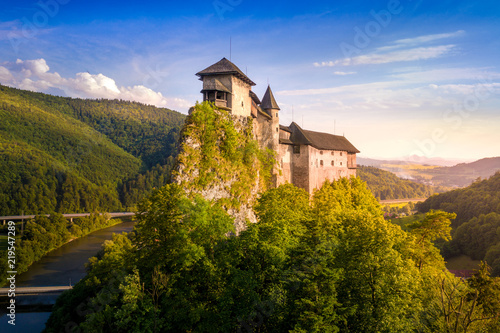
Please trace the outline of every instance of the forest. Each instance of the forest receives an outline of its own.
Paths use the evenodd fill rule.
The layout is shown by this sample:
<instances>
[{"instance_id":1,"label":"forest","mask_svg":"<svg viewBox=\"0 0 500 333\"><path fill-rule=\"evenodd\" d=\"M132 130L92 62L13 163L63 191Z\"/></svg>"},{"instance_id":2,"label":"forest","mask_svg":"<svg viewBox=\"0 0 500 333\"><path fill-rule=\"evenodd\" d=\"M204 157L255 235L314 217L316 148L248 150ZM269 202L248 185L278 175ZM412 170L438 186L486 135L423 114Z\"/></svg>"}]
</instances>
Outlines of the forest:
<instances>
[{"instance_id":1,"label":"forest","mask_svg":"<svg viewBox=\"0 0 500 333\"><path fill-rule=\"evenodd\" d=\"M327 183L310 199L308 193L290 184L265 191L254 208L260 222L251 225L237 236L228 236L234 229L233 220L220 205L187 193L177 184L169 184L156 191L139 206L138 222L133 232L127 235L116 235L88 265L88 275L71 290L60 296L44 332L75 331L104 332L415 332L497 332L500 328L500 281L490 276L490 268L485 264L468 280L456 278L444 268L444 262L433 242L437 239L450 239L450 221L455 215L441 211L430 211L407 232L384 219L377 201L359 178L344 179L331 183Z\"/></svg>"},{"instance_id":2,"label":"forest","mask_svg":"<svg viewBox=\"0 0 500 333\"><path fill-rule=\"evenodd\" d=\"M253 189L237 180L230 183L229 197L224 200L202 198L206 186L212 186L219 176L229 180L247 179L247 183L256 181L255 176L247 173L254 167L266 169L266 163L259 164L262 158L249 136L251 132L236 132L224 112L214 112L208 104L196 105L186 123L203 122L203 126L186 126L186 132L195 144L186 147L178 157L189 160L189 167L197 166L206 172L186 172L187 177L180 183L170 183L156 190L138 205L137 222L132 233L117 235L104 245L100 253L88 261L86 277L59 298L47 323L45 332L75 331L104 332L415 332L496 332L500 330L500 280L491 276L491 268L484 263L469 280L458 279L446 269L444 260L434 243L438 240L450 241L451 222L457 214L431 209L405 230L385 219L379 202L361 179L352 177L324 183L313 195L291 184L266 189L265 185L252 207L259 223L248 223L245 229L237 233L234 216L235 198L250 200ZM227 167L227 159L236 156L235 167ZM222 162L216 165L209 162L214 158Z\"/></svg>"},{"instance_id":3,"label":"forest","mask_svg":"<svg viewBox=\"0 0 500 333\"><path fill-rule=\"evenodd\" d=\"M369 189L371 190L375 197L381 200L394 199L427 198L434 193L434 189L430 186L399 178L395 174L375 167L359 165L356 172L359 177L366 182Z\"/></svg>"},{"instance_id":4,"label":"forest","mask_svg":"<svg viewBox=\"0 0 500 333\"><path fill-rule=\"evenodd\" d=\"M115 100L96 100L65 98L16 89L0 85L0 169L0 215L45 214L54 212L67 213L128 210L154 189L166 184L177 153L179 135L185 116L177 112L138 103Z\"/></svg>"},{"instance_id":5,"label":"forest","mask_svg":"<svg viewBox=\"0 0 500 333\"><path fill-rule=\"evenodd\" d=\"M485 260L493 269L493 275L500 276L500 171L495 174L486 180L478 180L466 188L455 190L432 196L425 201L417 204L417 208L420 212L424 213L434 209L438 209L452 213L456 213L457 217L452 223L453 231L453 240L443 246L442 252L446 259L462 254L467 255L476 260Z\"/></svg>"}]
</instances>

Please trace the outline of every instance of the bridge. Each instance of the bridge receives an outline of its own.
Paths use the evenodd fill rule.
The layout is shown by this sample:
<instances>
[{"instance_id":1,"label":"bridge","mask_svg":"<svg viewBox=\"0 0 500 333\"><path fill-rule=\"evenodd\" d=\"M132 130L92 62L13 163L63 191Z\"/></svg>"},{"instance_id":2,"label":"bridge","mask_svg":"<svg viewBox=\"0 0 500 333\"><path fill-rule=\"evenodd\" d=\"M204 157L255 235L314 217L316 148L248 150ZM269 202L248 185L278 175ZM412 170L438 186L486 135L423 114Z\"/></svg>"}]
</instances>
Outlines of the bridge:
<instances>
[{"instance_id":1,"label":"bridge","mask_svg":"<svg viewBox=\"0 0 500 333\"><path fill-rule=\"evenodd\" d=\"M64 291L72 289L72 286L48 286L44 287L21 287L15 288L15 295L13 299L15 300L15 308L17 313L30 312L50 312L57 299ZM6 307L10 305L11 299L9 296L10 288L0 288L0 315L6 313Z\"/></svg>"},{"instance_id":2,"label":"bridge","mask_svg":"<svg viewBox=\"0 0 500 333\"><path fill-rule=\"evenodd\" d=\"M53 294L61 294L62 292L73 288L72 286L45 286L43 287L21 287L15 288L14 292L16 296L27 295ZM8 296L10 289L5 287L0 289L0 297Z\"/></svg>"},{"instance_id":3,"label":"bridge","mask_svg":"<svg viewBox=\"0 0 500 333\"><path fill-rule=\"evenodd\" d=\"M37 216L45 216L49 217L51 215L49 214L40 214L36 215L28 215L6 216L0 216L0 221L4 221L2 222L5 223L5 221L12 221L28 219L32 219L36 217ZM107 214L111 216L111 218L123 217L127 217L134 216L136 212L114 212L110 213L99 213L99 215ZM72 213L70 214L61 214L66 218L71 220L72 221L74 217L75 218L82 217L86 217L96 213Z\"/></svg>"}]
</instances>

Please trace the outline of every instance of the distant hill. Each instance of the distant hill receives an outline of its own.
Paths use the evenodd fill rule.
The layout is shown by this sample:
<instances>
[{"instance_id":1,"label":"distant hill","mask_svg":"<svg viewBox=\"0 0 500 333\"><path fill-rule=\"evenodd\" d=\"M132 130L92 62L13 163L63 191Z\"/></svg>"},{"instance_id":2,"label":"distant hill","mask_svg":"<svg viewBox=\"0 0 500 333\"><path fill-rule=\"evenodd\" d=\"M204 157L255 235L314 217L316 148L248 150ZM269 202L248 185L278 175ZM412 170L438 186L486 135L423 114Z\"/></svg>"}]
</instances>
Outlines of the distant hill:
<instances>
[{"instance_id":1,"label":"distant hill","mask_svg":"<svg viewBox=\"0 0 500 333\"><path fill-rule=\"evenodd\" d=\"M500 170L500 157L493 157L491 158L486 158L470 163L463 163L450 167L442 167L431 170L428 171L432 176L432 181L436 184L440 184L455 187L461 187L468 186L478 178L487 179Z\"/></svg>"},{"instance_id":2,"label":"distant hill","mask_svg":"<svg viewBox=\"0 0 500 333\"><path fill-rule=\"evenodd\" d=\"M422 165L443 166L453 166L457 164L467 162L464 160L437 158L417 157L418 156L397 159L385 160L378 159L368 158L357 156L357 162L362 165L379 167L385 164L399 164L397 165L406 164L418 164Z\"/></svg>"},{"instance_id":3,"label":"distant hill","mask_svg":"<svg viewBox=\"0 0 500 333\"><path fill-rule=\"evenodd\" d=\"M0 215L36 214L40 213L119 210L134 204L155 186L160 186L165 183L174 160L179 133L186 116L174 111L138 103L114 100L91 100L66 98L16 89L0 85Z\"/></svg>"},{"instance_id":4,"label":"distant hill","mask_svg":"<svg viewBox=\"0 0 500 333\"><path fill-rule=\"evenodd\" d=\"M452 222L452 226L456 228L473 217L477 217L482 214L487 214L493 212L500 213L500 172L498 172L488 179L475 182L465 188L457 189L443 193L434 195L430 197L425 201L418 204L417 207L420 212L426 212L432 209L438 209L457 214L457 218Z\"/></svg>"},{"instance_id":5,"label":"distant hill","mask_svg":"<svg viewBox=\"0 0 500 333\"><path fill-rule=\"evenodd\" d=\"M357 174L362 180L366 182L368 187L376 197L381 200L394 199L421 198L425 198L434 193L434 189L427 185L417 183L410 180L401 179L392 173L381 169L369 166L358 166L357 170Z\"/></svg>"},{"instance_id":6,"label":"distant hill","mask_svg":"<svg viewBox=\"0 0 500 333\"><path fill-rule=\"evenodd\" d=\"M445 258L465 254L476 260L485 260L493 267L493 271L496 276L500 276L500 172L498 172L486 180L477 181L467 187L432 196L425 201L417 204L417 209L421 212L427 212L431 209L438 209L458 214L456 219L452 221L452 242L445 244L442 251ZM479 166L492 162L481 160Z\"/></svg>"},{"instance_id":7,"label":"distant hill","mask_svg":"<svg viewBox=\"0 0 500 333\"><path fill-rule=\"evenodd\" d=\"M434 164L421 164L398 160L382 160L363 158L357 158L358 165L374 166L384 170L389 171L404 179L410 179L423 184L443 187L446 188L458 188L467 186L479 178L485 179L493 175L496 171L500 170L500 157L494 157L490 158L486 158L470 163L462 163L451 166L441 166ZM433 161L438 162L437 158L429 161ZM446 159L440 162L445 163Z\"/></svg>"}]
</instances>

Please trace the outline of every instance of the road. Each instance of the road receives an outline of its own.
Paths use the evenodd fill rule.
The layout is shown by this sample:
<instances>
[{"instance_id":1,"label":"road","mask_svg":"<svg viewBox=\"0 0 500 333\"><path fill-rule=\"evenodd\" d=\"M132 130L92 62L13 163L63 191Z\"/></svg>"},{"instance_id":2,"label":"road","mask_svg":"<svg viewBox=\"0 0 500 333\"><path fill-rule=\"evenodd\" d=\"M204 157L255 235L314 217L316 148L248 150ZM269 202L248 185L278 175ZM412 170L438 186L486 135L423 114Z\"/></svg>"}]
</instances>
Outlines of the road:
<instances>
[{"instance_id":1,"label":"road","mask_svg":"<svg viewBox=\"0 0 500 333\"><path fill-rule=\"evenodd\" d=\"M26 219L31 219L35 217L36 216L50 216L50 214L40 214L36 215L28 215L6 216L0 216L0 221L4 221L6 220L10 221ZM109 214L112 218L134 216L136 212L114 212L112 213L103 213L105 214ZM90 215L94 213L73 213L71 214L62 214L64 217L69 219L81 217L85 217Z\"/></svg>"},{"instance_id":2,"label":"road","mask_svg":"<svg viewBox=\"0 0 500 333\"><path fill-rule=\"evenodd\" d=\"M410 199L396 199L380 200L379 203L382 204L392 204L396 203L415 202L421 202L426 200L426 198L412 198Z\"/></svg>"}]
</instances>

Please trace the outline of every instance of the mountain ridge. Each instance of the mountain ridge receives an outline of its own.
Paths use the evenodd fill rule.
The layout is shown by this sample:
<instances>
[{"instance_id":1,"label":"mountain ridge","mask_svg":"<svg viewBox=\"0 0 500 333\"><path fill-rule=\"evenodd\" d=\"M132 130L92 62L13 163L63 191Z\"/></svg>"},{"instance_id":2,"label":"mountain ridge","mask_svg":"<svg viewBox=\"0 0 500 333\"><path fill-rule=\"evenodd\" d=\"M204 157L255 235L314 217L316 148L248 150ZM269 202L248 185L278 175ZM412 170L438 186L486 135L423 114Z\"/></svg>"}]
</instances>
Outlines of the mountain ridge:
<instances>
[{"instance_id":1,"label":"mountain ridge","mask_svg":"<svg viewBox=\"0 0 500 333\"><path fill-rule=\"evenodd\" d=\"M442 186L452 188L459 188L467 186L473 183L476 179L480 178L484 179L490 177L500 169L500 157L489 157L466 163L464 162L456 164L452 166L440 166L425 164L413 163L405 161L395 160L379 160L363 158L358 158L358 165L373 166L394 173L401 178L408 179L412 179L420 183L437 186Z\"/></svg>"},{"instance_id":2,"label":"mountain ridge","mask_svg":"<svg viewBox=\"0 0 500 333\"><path fill-rule=\"evenodd\" d=\"M54 96L0 85L0 167L3 171L0 175L0 215L33 214L57 212L74 212L121 209L134 204L154 187L163 185L167 180L177 150L178 134L186 116L174 111L134 102L114 100L93 100Z\"/></svg>"}]
</instances>

